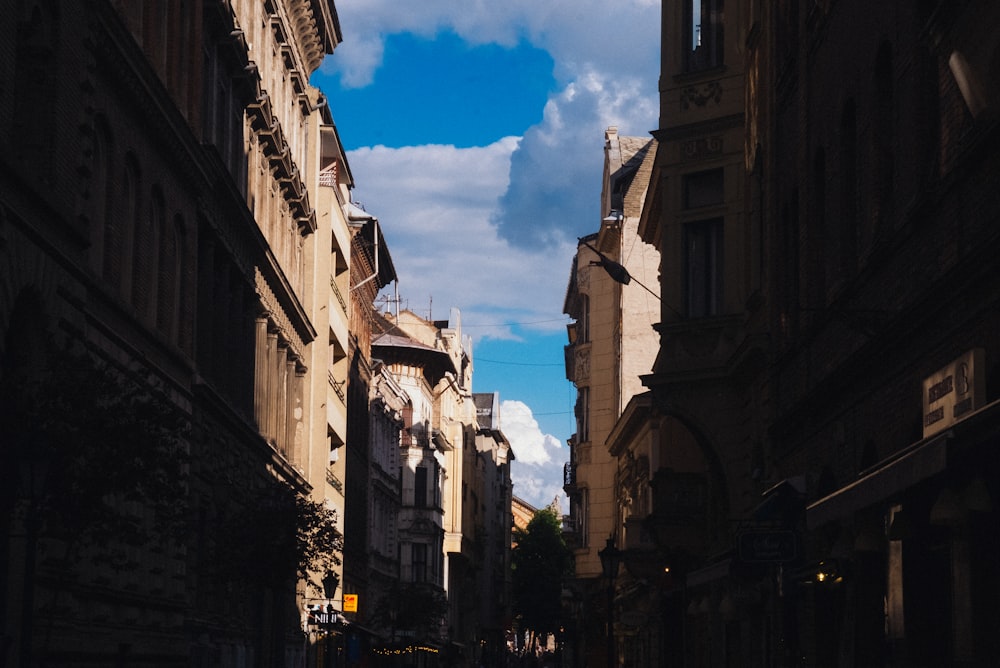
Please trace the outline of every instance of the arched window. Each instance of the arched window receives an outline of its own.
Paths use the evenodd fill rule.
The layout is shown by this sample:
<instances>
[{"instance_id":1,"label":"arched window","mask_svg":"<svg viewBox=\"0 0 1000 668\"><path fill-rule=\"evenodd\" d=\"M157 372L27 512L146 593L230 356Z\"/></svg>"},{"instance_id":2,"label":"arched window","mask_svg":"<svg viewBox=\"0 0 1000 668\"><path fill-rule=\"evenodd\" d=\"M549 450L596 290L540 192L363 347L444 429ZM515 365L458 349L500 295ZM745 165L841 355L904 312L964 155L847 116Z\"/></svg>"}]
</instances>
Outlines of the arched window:
<instances>
[{"instance_id":1,"label":"arched window","mask_svg":"<svg viewBox=\"0 0 1000 668\"><path fill-rule=\"evenodd\" d=\"M840 219L839 223L840 235L840 265L843 272L850 275L857 269L857 212L858 208L857 183L857 134L855 105L852 98L845 103L841 116L839 141L840 163Z\"/></svg>"},{"instance_id":2,"label":"arched window","mask_svg":"<svg viewBox=\"0 0 1000 668\"><path fill-rule=\"evenodd\" d=\"M810 276L807 288L811 297L809 306L818 307L825 305L827 298L828 276L834 268L833 258L839 258L838 235L830 233L826 209L826 161L825 150L821 147L816 150L813 161L811 197L809 204L809 236L808 240Z\"/></svg>"},{"instance_id":3,"label":"arched window","mask_svg":"<svg viewBox=\"0 0 1000 668\"><path fill-rule=\"evenodd\" d=\"M140 177L137 161L130 152L125 158L119 182L112 185L117 189L111 192L120 192L119 199L111 209L105 229L104 239L103 276L123 296L131 297L131 282L133 243L134 230L139 212L139 197Z\"/></svg>"},{"instance_id":4,"label":"arched window","mask_svg":"<svg viewBox=\"0 0 1000 668\"><path fill-rule=\"evenodd\" d=\"M105 244L105 235L111 220L112 208L113 140L106 118L100 117L94 123L92 147L93 153L91 162L92 170L90 193L91 201L91 223L89 232L91 237L90 262L92 269L96 272L102 272Z\"/></svg>"},{"instance_id":5,"label":"arched window","mask_svg":"<svg viewBox=\"0 0 1000 668\"><path fill-rule=\"evenodd\" d=\"M158 265L159 255L157 245L161 240L161 235L164 228L165 208L164 196L160 188L154 186L151 193L148 217L136 216L134 229L132 263L132 302L140 316L147 323L156 323L156 300L157 296L156 281L159 271Z\"/></svg>"},{"instance_id":6,"label":"arched window","mask_svg":"<svg viewBox=\"0 0 1000 668\"><path fill-rule=\"evenodd\" d=\"M182 215L176 214L172 225L163 225L161 232L161 240L159 246L159 273L157 303L157 328L166 335L169 340L179 342L178 324L179 320L179 306L181 299L184 222Z\"/></svg>"},{"instance_id":7,"label":"arched window","mask_svg":"<svg viewBox=\"0 0 1000 668\"><path fill-rule=\"evenodd\" d=\"M892 55L892 45L888 42L882 42L877 53L875 67L875 100L873 138L874 151L873 198L873 224L875 236L880 236L888 230L891 224L894 171L894 89Z\"/></svg>"},{"instance_id":8,"label":"arched window","mask_svg":"<svg viewBox=\"0 0 1000 668\"><path fill-rule=\"evenodd\" d=\"M20 12L10 16L5 15L5 37L15 38L12 88L13 118L9 128L11 145L16 151L14 159L22 169L38 177L51 178L56 137L55 106L52 102L58 76L58 60L56 56L56 46L59 42L59 3L49 0L21 2Z\"/></svg>"}]
</instances>

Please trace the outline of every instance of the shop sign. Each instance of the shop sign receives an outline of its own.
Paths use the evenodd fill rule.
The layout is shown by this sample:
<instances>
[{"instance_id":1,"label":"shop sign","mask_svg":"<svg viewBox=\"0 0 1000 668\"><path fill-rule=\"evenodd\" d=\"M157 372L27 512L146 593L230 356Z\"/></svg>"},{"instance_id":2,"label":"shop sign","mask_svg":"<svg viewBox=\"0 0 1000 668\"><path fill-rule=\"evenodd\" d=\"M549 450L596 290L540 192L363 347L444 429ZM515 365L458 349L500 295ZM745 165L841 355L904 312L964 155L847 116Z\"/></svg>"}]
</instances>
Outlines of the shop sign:
<instances>
[{"instance_id":1,"label":"shop sign","mask_svg":"<svg viewBox=\"0 0 1000 668\"><path fill-rule=\"evenodd\" d=\"M969 351L927 378L923 382L923 434L925 438L948 428L965 415L981 407L985 399L985 386L984 351L980 347Z\"/></svg>"},{"instance_id":2,"label":"shop sign","mask_svg":"<svg viewBox=\"0 0 1000 668\"><path fill-rule=\"evenodd\" d=\"M797 541L795 533L791 530L771 529L749 529L738 534L737 538L738 556L745 563L783 563L793 561L797 555Z\"/></svg>"},{"instance_id":3,"label":"shop sign","mask_svg":"<svg viewBox=\"0 0 1000 668\"><path fill-rule=\"evenodd\" d=\"M343 599L343 608L344 612L357 612L358 608L358 594L344 594Z\"/></svg>"}]
</instances>

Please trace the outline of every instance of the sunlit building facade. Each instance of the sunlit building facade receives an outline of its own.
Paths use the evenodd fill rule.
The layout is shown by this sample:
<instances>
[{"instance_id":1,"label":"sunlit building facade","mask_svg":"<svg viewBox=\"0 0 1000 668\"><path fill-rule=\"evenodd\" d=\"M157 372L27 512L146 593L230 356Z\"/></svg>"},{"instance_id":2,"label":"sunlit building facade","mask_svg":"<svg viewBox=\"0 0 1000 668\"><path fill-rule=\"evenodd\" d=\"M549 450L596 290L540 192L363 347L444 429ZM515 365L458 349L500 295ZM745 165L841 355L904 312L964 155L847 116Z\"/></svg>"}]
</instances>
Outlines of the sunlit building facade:
<instances>
[{"instance_id":1,"label":"sunlit building facade","mask_svg":"<svg viewBox=\"0 0 1000 668\"><path fill-rule=\"evenodd\" d=\"M575 573L568 589L569 623L566 652L575 667L603 663L608 652L608 608L599 552L611 540L616 546L623 540L617 503L616 478L617 462L608 449L607 439L632 396L644 390L639 376L651 370L656 352L656 335L652 328L660 308L656 276L659 260L655 249L638 238L637 229L657 149L655 140L620 136L614 126L605 132L605 155L599 231L581 239L572 266L564 310L574 321L568 326L569 340L565 353L566 375L577 387L576 415L577 429L570 441L571 460L565 466L564 488L570 503L568 542L575 554Z\"/></svg>"}]
</instances>

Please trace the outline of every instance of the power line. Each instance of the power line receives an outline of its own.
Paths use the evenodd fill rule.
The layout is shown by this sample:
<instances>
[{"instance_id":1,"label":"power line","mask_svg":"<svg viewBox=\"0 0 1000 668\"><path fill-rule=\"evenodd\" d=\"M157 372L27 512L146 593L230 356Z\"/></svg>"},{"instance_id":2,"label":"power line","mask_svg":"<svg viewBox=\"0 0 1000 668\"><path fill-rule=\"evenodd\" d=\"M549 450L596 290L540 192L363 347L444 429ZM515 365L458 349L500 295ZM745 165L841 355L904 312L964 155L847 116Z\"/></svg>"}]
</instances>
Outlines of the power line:
<instances>
[{"instance_id":1,"label":"power line","mask_svg":"<svg viewBox=\"0 0 1000 668\"><path fill-rule=\"evenodd\" d=\"M474 359L475 362L484 362L509 365L541 367L556 367L563 366L563 363L533 363L513 362L487 359L476 357Z\"/></svg>"},{"instance_id":2,"label":"power line","mask_svg":"<svg viewBox=\"0 0 1000 668\"><path fill-rule=\"evenodd\" d=\"M540 320L535 321L511 322L488 324L462 324L463 329L468 328L501 327L506 326L515 326L537 324L541 324L553 322L567 322L568 318L558 318L554 319Z\"/></svg>"}]
</instances>

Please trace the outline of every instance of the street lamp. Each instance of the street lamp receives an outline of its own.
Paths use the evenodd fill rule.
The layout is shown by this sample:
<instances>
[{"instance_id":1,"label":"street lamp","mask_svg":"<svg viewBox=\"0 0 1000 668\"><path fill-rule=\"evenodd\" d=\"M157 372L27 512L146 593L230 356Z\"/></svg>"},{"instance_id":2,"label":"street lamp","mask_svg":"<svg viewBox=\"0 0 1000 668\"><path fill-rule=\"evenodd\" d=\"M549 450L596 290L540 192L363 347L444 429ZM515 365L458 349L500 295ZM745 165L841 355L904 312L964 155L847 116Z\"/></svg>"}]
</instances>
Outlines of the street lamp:
<instances>
[{"instance_id":1,"label":"street lamp","mask_svg":"<svg viewBox=\"0 0 1000 668\"><path fill-rule=\"evenodd\" d=\"M607 667L611 668L615 667L615 647L613 621L615 581L621 562L622 553L615 545L614 535L607 537L605 548L597 552L601 561L603 575L608 579L607 606Z\"/></svg>"},{"instance_id":2,"label":"street lamp","mask_svg":"<svg viewBox=\"0 0 1000 668\"><path fill-rule=\"evenodd\" d=\"M337 616L333 607L332 602L335 598L340 579L338 574L329 570L322 580L322 584L327 602L324 609L326 613L326 623L323 625L325 630L324 647L324 666L335 666L336 659L331 651L331 635L336 624Z\"/></svg>"},{"instance_id":3,"label":"street lamp","mask_svg":"<svg viewBox=\"0 0 1000 668\"><path fill-rule=\"evenodd\" d=\"M19 463L19 470L22 486L23 497L27 504L24 520L25 526L25 542L19 656L19 666L25 668L33 664L34 606L36 579L36 565L42 506L45 499L45 490L49 468L49 451L44 448L33 448Z\"/></svg>"},{"instance_id":4,"label":"street lamp","mask_svg":"<svg viewBox=\"0 0 1000 668\"><path fill-rule=\"evenodd\" d=\"M627 285L634 281L662 304L677 317L680 319L685 319L683 315L667 302L663 301L662 297L655 292L650 288L633 277L624 266L608 257L594 246L582 239L578 239L581 243L592 251L598 256L599 260L590 264L601 266L610 277L616 282L623 285Z\"/></svg>"}]
</instances>

